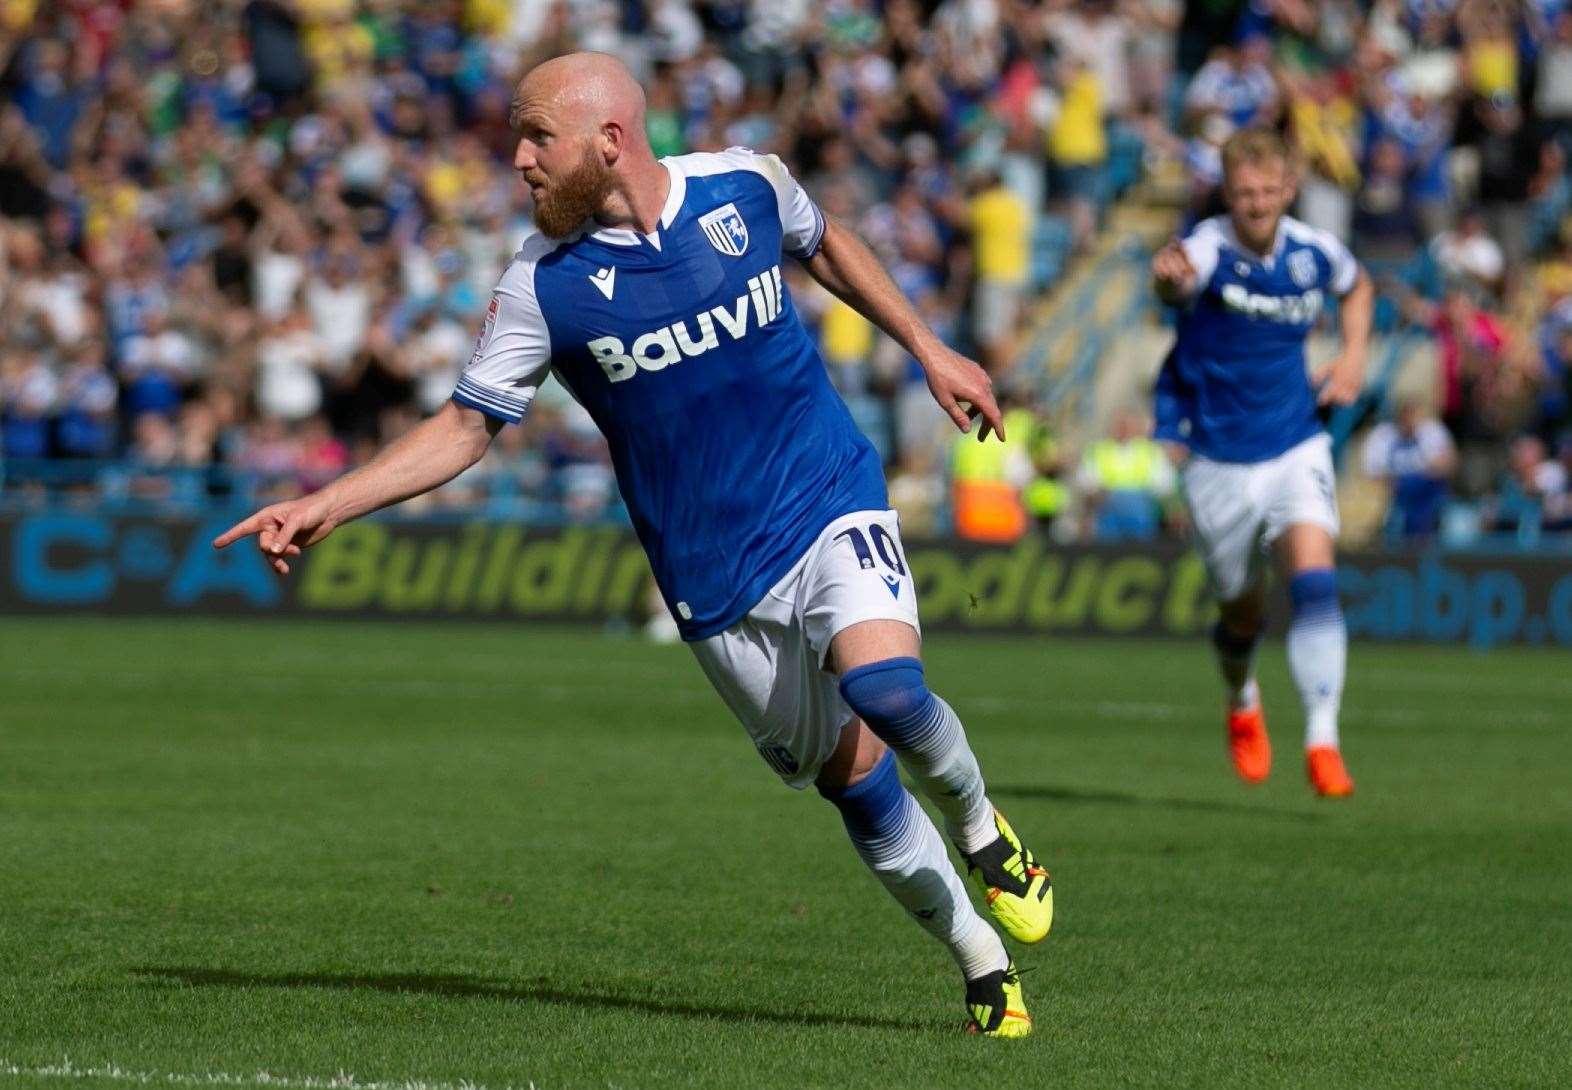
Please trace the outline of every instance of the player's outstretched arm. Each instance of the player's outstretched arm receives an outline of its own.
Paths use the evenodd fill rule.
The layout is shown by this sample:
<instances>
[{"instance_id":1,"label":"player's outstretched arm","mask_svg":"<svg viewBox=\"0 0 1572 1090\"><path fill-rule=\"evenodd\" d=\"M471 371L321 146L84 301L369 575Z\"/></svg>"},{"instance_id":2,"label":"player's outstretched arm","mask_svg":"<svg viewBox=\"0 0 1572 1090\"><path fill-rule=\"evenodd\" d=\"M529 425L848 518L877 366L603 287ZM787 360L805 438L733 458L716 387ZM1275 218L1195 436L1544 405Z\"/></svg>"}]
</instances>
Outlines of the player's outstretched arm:
<instances>
[{"instance_id":1,"label":"player's outstretched arm","mask_svg":"<svg viewBox=\"0 0 1572 1090\"><path fill-rule=\"evenodd\" d=\"M289 559L328 536L337 525L442 485L479 460L502 423L479 412L450 401L431 417L384 449L371 461L310 495L265 507L213 539L213 547L221 549L242 538L255 535L260 549L280 575L290 572Z\"/></svg>"},{"instance_id":2,"label":"player's outstretched arm","mask_svg":"<svg viewBox=\"0 0 1572 1090\"><path fill-rule=\"evenodd\" d=\"M1312 380L1319 390L1318 397L1319 404L1338 406L1352 404L1362 393L1372 321L1374 290L1370 275L1361 269L1353 288L1341 300L1339 312L1343 349L1338 356L1317 371Z\"/></svg>"},{"instance_id":3,"label":"player's outstretched arm","mask_svg":"<svg viewBox=\"0 0 1572 1090\"><path fill-rule=\"evenodd\" d=\"M1002 419L987 373L974 362L949 348L926 324L889 277L880 262L854 232L828 217L819 249L804 263L807 270L819 283L871 321L910 353L923 368L932 394L962 432L970 432L970 416L981 415L979 442L992 431L1004 440Z\"/></svg>"}]
</instances>

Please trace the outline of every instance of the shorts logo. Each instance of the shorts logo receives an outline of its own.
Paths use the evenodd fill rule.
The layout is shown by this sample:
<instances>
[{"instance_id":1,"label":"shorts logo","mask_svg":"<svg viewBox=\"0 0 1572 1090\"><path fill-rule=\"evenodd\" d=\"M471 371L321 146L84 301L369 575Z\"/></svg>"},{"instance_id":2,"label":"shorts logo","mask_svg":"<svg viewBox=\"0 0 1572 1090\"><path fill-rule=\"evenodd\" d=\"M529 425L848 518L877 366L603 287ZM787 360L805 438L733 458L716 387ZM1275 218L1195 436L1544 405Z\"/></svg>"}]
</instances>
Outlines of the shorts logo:
<instances>
[{"instance_id":1,"label":"shorts logo","mask_svg":"<svg viewBox=\"0 0 1572 1090\"><path fill-rule=\"evenodd\" d=\"M733 203L729 203L699 217L699 223L710 243L719 251L733 257L743 256L747 248L749 239L746 224Z\"/></svg>"},{"instance_id":2,"label":"shorts logo","mask_svg":"<svg viewBox=\"0 0 1572 1090\"><path fill-rule=\"evenodd\" d=\"M1335 505L1335 497L1333 487L1325 472L1317 467L1310 470L1311 479L1322 498L1329 505Z\"/></svg>"},{"instance_id":3,"label":"shorts logo","mask_svg":"<svg viewBox=\"0 0 1572 1090\"><path fill-rule=\"evenodd\" d=\"M799 764L790 751L782 746L771 744L758 745L758 751L768 765L782 776L793 776L799 771Z\"/></svg>"},{"instance_id":4,"label":"shorts logo","mask_svg":"<svg viewBox=\"0 0 1572 1090\"><path fill-rule=\"evenodd\" d=\"M1317 268L1313 254L1307 250L1298 250L1288 255L1287 264L1290 276L1296 286L1306 289L1310 288L1315 282L1317 278Z\"/></svg>"}]
</instances>

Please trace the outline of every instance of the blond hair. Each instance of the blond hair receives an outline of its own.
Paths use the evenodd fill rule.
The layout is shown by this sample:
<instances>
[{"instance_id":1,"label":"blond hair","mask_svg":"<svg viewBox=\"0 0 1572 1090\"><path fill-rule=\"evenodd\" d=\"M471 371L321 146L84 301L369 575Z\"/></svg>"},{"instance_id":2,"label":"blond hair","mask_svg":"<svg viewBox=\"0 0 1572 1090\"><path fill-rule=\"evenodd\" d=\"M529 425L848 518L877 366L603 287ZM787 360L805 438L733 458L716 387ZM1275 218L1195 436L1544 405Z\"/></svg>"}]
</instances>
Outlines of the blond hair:
<instances>
[{"instance_id":1,"label":"blond hair","mask_svg":"<svg viewBox=\"0 0 1572 1090\"><path fill-rule=\"evenodd\" d=\"M1292 170L1293 164L1292 152L1286 142L1275 131L1259 128L1247 128L1236 132L1225 141L1220 150L1225 176L1233 173L1236 168L1242 165L1261 165L1274 161L1281 162L1286 170Z\"/></svg>"}]
</instances>

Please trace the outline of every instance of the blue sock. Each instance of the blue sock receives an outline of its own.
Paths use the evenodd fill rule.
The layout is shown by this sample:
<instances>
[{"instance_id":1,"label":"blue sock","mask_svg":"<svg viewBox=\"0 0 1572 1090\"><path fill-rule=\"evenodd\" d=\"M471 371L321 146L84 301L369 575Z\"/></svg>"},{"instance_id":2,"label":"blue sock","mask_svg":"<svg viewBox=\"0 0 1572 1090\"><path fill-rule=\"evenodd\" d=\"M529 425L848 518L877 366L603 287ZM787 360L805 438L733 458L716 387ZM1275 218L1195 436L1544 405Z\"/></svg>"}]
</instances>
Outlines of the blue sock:
<instances>
[{"instance_id":1,"label":"blue sock","mask_svg":"<svg viewBox=\"0 0 1572 1090\"><path fill-rule=\"evenodd\" d=\"M978 851L999 836L978 764L967 742L964 729L951 707L926 687L922 661L912 657L897 657L848 670L840 679L840 690L849 707L894 751L925 794L941 812L949 835L963 853Z\"/></svg>"},{"instance_id":2,"label":"blue sock","mask_svg":"<svg viewBox=\"0 0 1572 1090\"><path fill-rule=\"evenodd\" d=\"M1009 961L999 936L975 911L949 858L941 836L911 794L901 785L893 753L887 751L883 759L860 783L844 789L820 789L821 794L838 808L855 850L876 877L919 924L948 948L967 980L1004 968Z\"/></svg>"},{"instance_id":3,"label":"blue sock","mask_svg":"<svg viewBox=\"0 0 1572 1090\"><path fill-rule=\"evenodd\" d=\"M1290 670L1300 694L1306 717L1306 746L1339 746L1338 717L1346 667L1347 636L1338 594L1336 573L1331 569L1307 569L1295 575L1289 585L1292 613L1287 639L1287 651Z\"/></svg>"}]
</instances>

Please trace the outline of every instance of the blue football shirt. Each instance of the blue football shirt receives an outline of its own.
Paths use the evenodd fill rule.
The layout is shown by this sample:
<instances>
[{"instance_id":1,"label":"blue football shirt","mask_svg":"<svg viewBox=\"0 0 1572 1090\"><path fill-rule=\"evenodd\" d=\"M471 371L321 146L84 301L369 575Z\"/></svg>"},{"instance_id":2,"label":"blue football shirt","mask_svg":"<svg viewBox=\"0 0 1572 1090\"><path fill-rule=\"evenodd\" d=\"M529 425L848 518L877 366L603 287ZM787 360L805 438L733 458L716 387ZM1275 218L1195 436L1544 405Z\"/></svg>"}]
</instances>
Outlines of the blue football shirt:
<instances>
[{"instance_id":1,"label":"blue football shirt","mask_svg":"<svg viewBox=\"0 0 1572 1090\"><path fill-rule=\"evenodd\" d=\"M824 236L824 216L776 158L736 148L663 159L671 187L654 233L586 227L560 241L531 235L505 271L491 302L478 344L453 393L454 400L506 421L518 422L547 374L555 373L605 434L622 494L664 597L686 640L707 638L741 619L810 547L824 527L843 514L888 506L880 460L831 386L817 349L798 318L779 270L784 253L806 261Z\"/></svg>"},{"instance_id":2,"label":"blue football shirt","mask_svg":"<svg viewBox=\"0 0 1572 1090\"><path fill-rule=\"evenodd\" d=\"M1304 346L1330 292L1342 296L1354 288L1360 267L1345 246L1333 236L1285 216L1280 221L1273 252L1263 260L1239 243L1227 215L1203 220L1181 243L1198 275L1195 294L1179 312L1176 343L1164 363L1156 385L1156 437L1184 443L1201 456L1230 463L1255 463L1273 458L1320 431L1315 392L1308 377Z\"/></svg>"}]
</instances>

